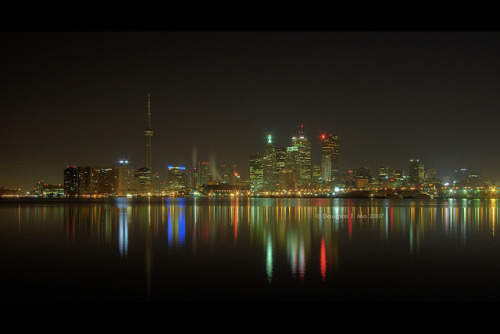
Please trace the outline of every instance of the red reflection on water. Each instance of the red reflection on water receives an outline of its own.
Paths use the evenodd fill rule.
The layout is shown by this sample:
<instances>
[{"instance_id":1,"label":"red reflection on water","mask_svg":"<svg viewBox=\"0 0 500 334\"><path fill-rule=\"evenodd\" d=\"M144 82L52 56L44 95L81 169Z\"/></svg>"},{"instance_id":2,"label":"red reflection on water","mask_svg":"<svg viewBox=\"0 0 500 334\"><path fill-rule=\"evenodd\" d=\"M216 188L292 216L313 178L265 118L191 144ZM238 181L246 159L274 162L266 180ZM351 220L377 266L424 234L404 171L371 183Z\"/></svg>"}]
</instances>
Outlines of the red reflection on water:
<instances>
[{"instance_id":1,"label":"red reflection on water","mask_svg":"<svg viewBox=\"0 0 500 334\"><path fill-rule=\"evenodd\" d=\"M322 279L324 282L326 279L326 253L324 237L322 237L321 243L320 262L320 267Z\"/></svg>"}]
</instances>

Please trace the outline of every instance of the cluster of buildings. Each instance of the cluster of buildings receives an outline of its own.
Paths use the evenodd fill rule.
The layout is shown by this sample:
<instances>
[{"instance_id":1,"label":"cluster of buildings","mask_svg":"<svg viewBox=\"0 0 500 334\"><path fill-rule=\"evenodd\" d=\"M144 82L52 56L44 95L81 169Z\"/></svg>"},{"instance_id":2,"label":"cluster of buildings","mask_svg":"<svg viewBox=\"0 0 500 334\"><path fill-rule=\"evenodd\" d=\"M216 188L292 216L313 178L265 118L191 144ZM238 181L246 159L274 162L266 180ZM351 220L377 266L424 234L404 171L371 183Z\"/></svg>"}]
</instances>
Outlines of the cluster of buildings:
<instances>
[{"instance_id":1,"label":"cluster of buildings","mask_svg":"<svg viewBox=\"0 0 500 334\"><path fill-rule=\"evenodd\" d=\"M301 124L297 135L293 137L289 146L285 147L274 147L272 141L272 136L268 134L268 140L263 153L251 156L249 160L250 166L250 193L285 191L289 192L292 191L320 189L330 189L331 186L339 182L339 140L338 136L330 134L321 136L322 153L321 164L312 164L311 153L311 143L304 134L303 129L303 125Z\"/></svg>"},{"instance_id":2,"label":"cluster of buildings","mask_svg":"<svg viewBox=\"0 0 500 334\"><path fill-rule=\"evenodd\" d=\"M37 197L50 197L155 196L321 196L334 196L359 191L385 191L418 190L436 195L440 193L454 194L496 188L496 184L487 178L471 172L465 168L457 169L452 177L438 178L436 168L425 169L419 159L410 159L408 172L398 169L390 169L386 165L373 174L367 166L341 172L339 155L340 151L339 136L331 134L321 134L321 163L312 163L311 144L304 132L303 124L299 126L297 134L291 138L291 143L287 147L274 146L272 136L268 135L263 152L249 157L249 178L241 177L236 164L216 165L207 161L198 162L194 169L181 166L168 166L166 179L162 180L158 172L152 169L152 136L150 98L148 94L147 108L146 141L146 166L138 168L131 167L128 161L122 160L117 165L109 167L89 166L67 166L64 170L64 180L62 184L52 185L39 181L29 195ZM19 196L21 189L6 189L0 188L0 196Z\"/></svg>"}]
</instances>

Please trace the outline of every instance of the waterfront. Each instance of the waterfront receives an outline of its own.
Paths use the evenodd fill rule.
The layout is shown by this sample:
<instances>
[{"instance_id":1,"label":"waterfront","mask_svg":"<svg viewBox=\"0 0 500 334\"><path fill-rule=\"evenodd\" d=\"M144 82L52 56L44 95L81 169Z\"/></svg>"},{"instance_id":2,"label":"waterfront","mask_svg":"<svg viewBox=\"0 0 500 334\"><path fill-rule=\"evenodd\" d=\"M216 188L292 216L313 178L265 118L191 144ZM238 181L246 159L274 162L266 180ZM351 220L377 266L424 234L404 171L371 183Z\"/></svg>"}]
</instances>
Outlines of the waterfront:
<instances>
[{"instance_id":1,"label":"waterfront","mask_svg":"<svg viewBox=\"0 0 500 334\"><path fill-rule=\"evenodd\" d=\"M496 283L500 277L498 266L500 255L497 245L499 199L392 199L292 198L196 199L174 198L137 200L122 198L73 201L3 201L0 205L0 226L2 275L1 298L5 301L313 301L340 302L373 301L498 301L500 293Z\"/></svg>"}]
</instances>

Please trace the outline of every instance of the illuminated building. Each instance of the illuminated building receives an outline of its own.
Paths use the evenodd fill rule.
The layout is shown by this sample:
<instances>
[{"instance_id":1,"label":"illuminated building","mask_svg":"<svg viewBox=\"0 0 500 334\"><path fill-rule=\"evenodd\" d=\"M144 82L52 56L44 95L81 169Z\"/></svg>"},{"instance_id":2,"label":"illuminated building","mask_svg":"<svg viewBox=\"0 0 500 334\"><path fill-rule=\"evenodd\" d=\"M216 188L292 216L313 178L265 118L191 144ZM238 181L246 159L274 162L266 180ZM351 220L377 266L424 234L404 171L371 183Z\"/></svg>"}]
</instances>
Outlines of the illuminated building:
<instances>
[{"instance_id":1,"label":"illuminated building","mask_svg":"<svg viewBox=\"0 0 500 334\"><path fill-rule=\"evenodd\" d=\"M250 189L253 191L261 191L263 187L263 156L261 155L253 155L255 156L250 156L249 162L250 168Z\"/></svg>"},{"instance_id":2,"label":"illuminated building","mask_svg":"<svg viewBox=\"0 0 500 334\"><path fill-rule=\"evenodd\" d=\"M411 159L410 161L410 165L409 182L411 185L418 186L423 182L424 174L424 165L419 163L419 159Z\"/></svg>"},{"instance_id":3,"label":"illuminated building","mask_svg":"<svg viewBox=\"0 0 500 334\"><path fill-rule=\"evenodd\" d=\"M220 177L221 175L222 182L231 185L236 185L236 181L238 173L237 172L236 165L220 165L219 169Z\"/></svg>"},{"instance_id":4,"label":"illuminated building","mask_svg":"<svg viewBox=\"0 0 500 334\"><path fill-rule=\"evenodd\" d=\"M116 191L117 195L126 195L134 191L134 169L129 166L129 162L126 160L120 160L118 167L118 183Z\"/></svg>"},{"instance_id":5,"label":"illuminated building","mask_svg":"<svg viewBox=\"0 0 500 334\"><path fill-rule=\"evenodd\" d=\"M438 182L437 173L436 168L429 168L426 174L426 175L425 179L427 183L433 184L437 184Z\"/></svg>"},{"instance_id":6,"label":"illuminated building","mask_svg":"<svg viewBox=\"0 0 500 334\"><path fill-rule=\"evenodd\" d=\"M210 180L211 182L211 177L210 166L209 162L199 162L198 165L198 170L197 185L207 185Z\"/></svg>"},{"instance_id":7,"label":"illuminated building","mask_svg":"<svg viewBox=\"0 0 500 334\"><path fill-rule=\"evenodd\" d=\"M89 166L83 167L78 167L78 195L94 195L98 193L99 167Z\"/></svg>"},{"instance_id":8,"label":"illuminated building","mask_svg":"<svg viewBox=\"0 0 500 334\"><path fill-rule=\"evenodd\" d=\"M152 155L151 138L153 135L153 131L151 127L151 120L150 99L150 94L148 94L147 111L148 109L147 118L147 124L145 132L145 134L147 141L146 160L147 164L147 168L150 172L149 177L151 178L153 172L152 167ZM149 185L148 193L153 191L153 184L152 180L148 180L150 181L144 183Z\"/></svg>"},{"instance_id":9,"label":"illuminated building","mask_svg":"<svg viewBox=\"0 0 500 334\"><path fill-rule=\"evenodd\" d=\"M304 135L303 130L303 124L300 124L299 131L297 136L292 138L292 145L298 149L299 176L297 182L297 186L308 186L311 181L311 144L308 140Z\"/></svg>"},{"instance_id":10,"label":"illuminated building","mask_svg":"<svg viewBox=\"0 0 500 334\"><path fill-rule=\"evenodd\" d=\"M293 173L294 177L293 178L296 183L299 178L300 174L300 169L299 152L298 148L294 146L289 146L291 147L287 147L285 158L285 170L289 173Z\"/></svg>"},{"instance_id":11,"label":"illuminated building","mask_svg":"<svg viewBox=\"0 0 500 334\"><path fill-rule=\"evenodd\" d=\"M64 192L67 197L76 197L78 194L78 169L74 166L67 166L67 167L64 171Z\"/></svg>"},{"instance_id":12,"label":"illuminated building","mask_svg":"<svg viewBox=\"0 0 500 334\"><path fill-rule=\"evenodd\" d=\"M284 169L285 169L286 149L287 148L279 147L275 147L276 161L276 165L277 171L278 173Z\"/></svg>"},{"instance_id":13,"label":"illuminated building","mask_svg":"<svg viewBox=\"0 0 500 334\"><path fill-rule=\"evenodd\" d=\"M135 191L141 193L142 195L146 195L149 194L152 188L151 185L151 172L147 167L143 167L139 169L134 173L134 187Z\"/></svg>"},{"instance_id":14,"label":"illuminated building","mask_svg":"<svg viewBox=\"0 0 500 334\"><path fill-rule=\"evenodd\" d=\"M55 198L64 197L64 186L60 184L57 185L45 184L44 181L38 181L35 188L34 193L37 197L44 197Z\"/></svg>"},{"instance_id":15,"label":"illuminated building","mask_svg":"<svg viewBox=\"0 0 500 334\"><path fill-rule=\"evenodd\" d=\"M277 163L275 150L272 144L272 139L271 135L268 135L268 141L267 141L263 157L263 186L265 190L273 190L277 187L278 181Z\"/></svg>"},{"instance_id":16,"label":"illuminated building","mask_svg":"<svg viewBox=\"0 0 500 334\"><path fill-rule=\"evenodd\" d=\"M203 187L203 192L209 196L226 197L238 197L242 196L247 195L249 188L246 186L236 185L232 185L224 183L210 182L212 183Z\"/></svg>"},{"instance_id":17,"label":"illuminated building","mask_svg":"<svg viewBox=\"0 0 500 334\"><path fill-rule=\"evenodd\" d=\"M312 179L311 179L313 184L317 184L320 182L321 178L321 165L319 164L313 164L312 169Z\"/></svg>"},{"instance_id":18,"label":"illuminated building","mask_svg":"<svg viewBox=\"0 0 500 334\"><path fill-rule=\"evenodd\" d=\"M117 191L119 181L118 176L118 167L105 167L98 170L98 187L97 192L98 194L107 195L116 194L116 189Z\"/></svg>"},{"instance_id":19,"label":"illuminated building","mask_svg":"<svg viewBox=\"0 0 500 334\"><path fill-rule=\"evenodd\" d=\"M280 190L283 190L292 191L297 189L296 180L296 174L291 171L289 171L285 169L284 169L279 172L279 186Z\"/></svg>"},{"instance_id":20,"label":"illuminated building","mask_svg":"<svg viewBox=\"0 0 500 334\"><path fill-rule=\"evenodd\" d=\"M4 187L0 187L0 197L19 197L23 195L23 193L20 188L14 189L5 189Z\"/></svg>"},{"instance_id":21,"label":"illuminated building","mask_svg":"<svg viewBox=\"0 0 500 334\"><path fill-rule=\"evenodd\" d=\"M355 186L358 188L363 188L368 186L370 182L371 178L369 168L365 167L361 167L359 168L354 170Z\"/></svg>"},{"instance_id":22,"label":"illuminated building","mask_svg":"<svg viewBox=\"0 0 500 334\"><path fill-rule=\"evenodd\" d=\"M353 187L356 185L356 181L355 176L352 170L350 170L345 173L340 176L342 177L340 177L343 182L346 188Z\"/></svg>"},{"instance_id":23,"label":"illuminated building","mask_svg":"<svg viewBox=\"0 0 500 334\"><path fill-rule=\"evenodd\" d=\"M175 166L168 166L168 176L167 185L169 191L180 192L185 191L186 185L186 175L187 175L185 167Z\"/></svg>"},{"instance_id":24,"label":"illuminated building","mask_svg":"<svg viewBox=\"0 0 500 334\"><path fill-rule=\"evenodd\" d=\"M339 178L339 139L337 135L328 134L328 135L322 134L321 138L322 148L322 178L325 183L337 182Z\"/></svg>"},{"instance_id":25,"label":"illuminated building","mask_svg":"<svg viewBox=\"0 0 500 334\"><path fill-rule=\"evenodd\" d=\"M389 170L388 166L384 166L386 167L380 167L379 170L378 180L381 181L387 181L389 178Z\"/></svg>"}]
</instances>

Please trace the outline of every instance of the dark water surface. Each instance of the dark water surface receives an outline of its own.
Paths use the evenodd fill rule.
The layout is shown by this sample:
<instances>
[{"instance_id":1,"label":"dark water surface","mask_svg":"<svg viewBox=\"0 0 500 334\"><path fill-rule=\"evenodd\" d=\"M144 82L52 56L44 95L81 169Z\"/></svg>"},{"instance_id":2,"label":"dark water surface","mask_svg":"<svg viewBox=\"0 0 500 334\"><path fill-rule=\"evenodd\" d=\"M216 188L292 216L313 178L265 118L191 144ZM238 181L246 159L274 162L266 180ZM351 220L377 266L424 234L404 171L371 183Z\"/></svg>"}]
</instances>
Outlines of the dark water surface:
<instances>
[{"instance_id":1,"label":"dark water surface","mask_svg":"<svg viewBox=\"0 0 500 334\"><path fill-rule=\"evenodd\" d=\"M79 201L28 202L6 201L0 203L0 256L1 274L0 297L2 301L315 301L336 302L379 301L498 301L500 297L500 251L497 245L499 230L499 200L443 199L274 199L168 199L136 200L120 198L114 199Z\"/></svg>"}]
</instances>

